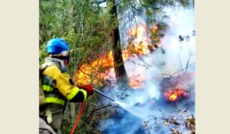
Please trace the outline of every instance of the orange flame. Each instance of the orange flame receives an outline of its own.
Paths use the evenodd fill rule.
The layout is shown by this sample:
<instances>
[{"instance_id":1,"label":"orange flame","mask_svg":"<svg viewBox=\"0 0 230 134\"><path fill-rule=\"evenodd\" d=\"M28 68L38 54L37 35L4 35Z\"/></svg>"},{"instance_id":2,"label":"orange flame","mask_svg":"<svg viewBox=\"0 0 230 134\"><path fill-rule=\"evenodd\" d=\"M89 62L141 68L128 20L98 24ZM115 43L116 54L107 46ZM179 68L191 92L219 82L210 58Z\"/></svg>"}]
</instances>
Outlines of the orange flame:
<instances>
[{"instance_id":1,"label":"orange flame","mask_svg":"<svg viewBox=\"0 0 230 134\"><path fill-rule=\"evenodd\" d=\"M76 76L76 82L81 85L86 84L93 82L94 84L99 82L99 84L103 84L103 79L110 73L114 73L114 65L113 52L111 51L102 56L101 56L96 60L91 63L87 64L82 64L77 72ZM132 28L128 34L128 35L132 37L134 36L134 38L129 44L127 48L122 51L122 56L124 61L128 60L131 56L132 55L133 56L142 55L150 53L149 47L150 43L150 39L145 36L146 32L146 28L144 25L140 25ZM129 81L129 85L134 88L140 86L141 82L130 77ZM157 27L158 26L154 25L153 30L155 29L156 31ZM93 76L93 80L92 79Z\"/></svg>"},{"instance_id":2,"label":"orange flame","mask_svg":"<svg viewBox=\"0 0 230 134\"><path fill-rule=\"evenodd\" d=\"M170 101L176 101L179 97L184 96L182 97L187 97L188 95L189 94L185 91L181 89L173 89L175 90L170 90L166 92L164 93L166 94L164 94L166 98Z\"/></svg>"},{"instance_id":3,"label":"orange flame","mask_svg":"<svg viewBox=\"0 0 230 134\"><path fill-rule=\"evenodd\" d=\"M141 81L138 80L133 78L130 78L129 81L129 86L133 88L136 88L141 86Z\"/></svg>"},{"instance_id":4,"label":"orange flame","mask_svg":"<svg viewBox=\"0 0 230 134\"><path fill-rule=\"evenodd\" d=\"M93 76L91 75L94 75L94 78L93 83L97 83L98 82L106 76L109 72L112 67L114 67L114 64L112 52L111 50L109 53L105 54L105 56L104 57L100 56L97 60L94 61L90 64L85 64L81 65L79 70L77 71L76 78L76 82L81 85L84 84L84 85L90 83L91 83L91 79Z\"/></svg>"},{"instance_id":5,"label":"orange flame","mask_svg":"<svg viewBox=\"0 0 230 134\"><path fill-rule=\"evenodd\" d=\"M150 39L145 36L146 32L146 30L145 26L141 25L140 24L137 28L136 26L129 32L129 36L133 37L134 35L135 39L131 41L128 47L128 50L132 53L136 55L141 55L148 54L150 51L148 46L150 45Z\"/></svg>"},{"instance_id":6,"label":"orange flame","mask_svg":"<svg viewBox=\"0 0 230 134\"><path fill-rule=\"evenodd\" d=\"M173 93L175 94L170 95L169 100L174 101L176 100L178 96L177 97L177 93Z\"/></svg>"}]
</instances>

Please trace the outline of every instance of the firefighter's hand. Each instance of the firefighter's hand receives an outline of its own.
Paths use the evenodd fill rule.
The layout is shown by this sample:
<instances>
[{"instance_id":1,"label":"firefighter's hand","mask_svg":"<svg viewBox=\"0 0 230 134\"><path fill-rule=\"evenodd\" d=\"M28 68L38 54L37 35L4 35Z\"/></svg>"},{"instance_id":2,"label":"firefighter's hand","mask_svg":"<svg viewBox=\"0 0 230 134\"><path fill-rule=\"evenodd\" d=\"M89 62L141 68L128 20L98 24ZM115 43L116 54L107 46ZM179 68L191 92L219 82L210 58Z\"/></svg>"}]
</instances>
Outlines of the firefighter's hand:
<instances>
[{"instance_id":1,"label":"firefighter's hand","mask_svg":"<svg viewBox=\"0 0 230 134\"><path fill-rule=\"evenodd\" d=\"M79 86L78 87L83 89L87 91L87 96L89 96L93 95L94 92L93 87L91 84L87 84L89 85Z\"/></svg>"}]
</instances>

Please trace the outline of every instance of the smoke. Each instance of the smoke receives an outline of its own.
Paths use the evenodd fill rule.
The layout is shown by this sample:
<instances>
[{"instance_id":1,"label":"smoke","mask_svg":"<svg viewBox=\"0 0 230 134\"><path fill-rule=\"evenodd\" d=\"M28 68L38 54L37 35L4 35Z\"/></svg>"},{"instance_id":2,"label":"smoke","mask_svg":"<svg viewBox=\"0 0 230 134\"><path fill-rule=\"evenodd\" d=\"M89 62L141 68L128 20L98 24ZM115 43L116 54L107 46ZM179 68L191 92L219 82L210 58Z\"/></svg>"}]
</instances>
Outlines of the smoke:
<instances>
[{"instance_id":1,"label":"smoke","mask_svg":"<svg viewBox=\"0 0 230 134\"><path fill-rule=\"evenodd\" d=\"M162 133L169 133L170 131L168 127L159 127L162 125L157 125L155 118L166 116L169 118L179 109L187 109L189 113L195 115L195 77L189 74L195 73L195 49L194 24L194 9L177 9L165 9L171 19L167 22L170 26L170 27L157 50L150 54L132 58L125 62L125 66L128 76L132 78L134 77L142 82L140 88L134 90L127 87L124 88L116 84L111 90L111 87L104 87L106 88L102 91L109 96L114 97L118 105L118 114L115 116L101 122L99 129L103 131L104 134L132 134L149 132ZM164 97L162 94L162 82L164 78L178 76L179 74L184 76L181 80L178 85L190 93L190 97L187 99L177 103L170 103L163 101ZM103 98L100 99L105 103L112 103L104 98ZM170 82L175 83L170 79L169 81L163 82L163 84ZM158 123L159 124L164 122L159 120ZM189 75L182 75L188 73Z\"/></svg>"}]
</instances>

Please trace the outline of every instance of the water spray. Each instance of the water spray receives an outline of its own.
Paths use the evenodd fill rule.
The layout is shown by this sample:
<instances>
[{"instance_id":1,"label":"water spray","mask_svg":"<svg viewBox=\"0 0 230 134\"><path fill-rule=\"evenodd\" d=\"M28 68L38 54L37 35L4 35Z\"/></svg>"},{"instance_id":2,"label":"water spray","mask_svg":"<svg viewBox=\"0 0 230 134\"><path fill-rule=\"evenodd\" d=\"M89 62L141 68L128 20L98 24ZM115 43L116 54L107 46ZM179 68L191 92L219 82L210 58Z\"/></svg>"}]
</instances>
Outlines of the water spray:
<instances>
[{"instance_id":1,"label":"water spray","mask_svg":"<svg viewBox=\"0 0 230 134\"><path fill-rule=\"evenodd\" d=\"M142 112L142 109L136 108L121 102L117 101L116 101L112 98L108 96L96 89L94 89L94 91L110 100L115 102L116 103L121 107L135 116L140 118L144 118L138 114ZM137 111L139 112L134 112Z\"/></svg>"},{"instance_id":2,"label":"water spray","mask_svg":"<svg viewBox=\"0 0 230 134\"><path fill-rule=\"evenodd\" d=\"M114 99L108 96L96 89L94 89L94 91L107 98L111 100L112 101L116 101Z\"/></svg>"}]
</instances>

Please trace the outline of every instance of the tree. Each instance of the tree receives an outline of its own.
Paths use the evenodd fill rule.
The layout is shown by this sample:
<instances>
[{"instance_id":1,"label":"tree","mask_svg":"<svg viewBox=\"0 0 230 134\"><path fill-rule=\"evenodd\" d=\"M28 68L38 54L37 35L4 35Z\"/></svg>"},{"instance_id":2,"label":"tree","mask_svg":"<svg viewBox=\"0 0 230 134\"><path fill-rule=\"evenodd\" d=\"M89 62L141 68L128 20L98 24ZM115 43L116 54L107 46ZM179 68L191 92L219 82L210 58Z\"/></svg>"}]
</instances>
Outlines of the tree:
<instances>
[{"instance_id":1,"label":"tree","mask_svg":"<svg viewBox=\"0 0 230 134\"><path fill-rule=\"evenodd\" d=\"M113 30L112 34L113 44L113 48L114 54L113 52L114 61L115 65L114 66L116 77L118 81L122 79L126 81L124 81L122 82L127 83L127 78L128 78L126 73L124 64L122 54L122 49L120 40L119 29L117 24L116 26ZM110 0L106 3L109 3L110 2L112 7L109 11L110 14L112 15L113 19L117 19L118 15L117 17L117 8L115 2L115 0Z\"/></svg>"}]
</instances>

